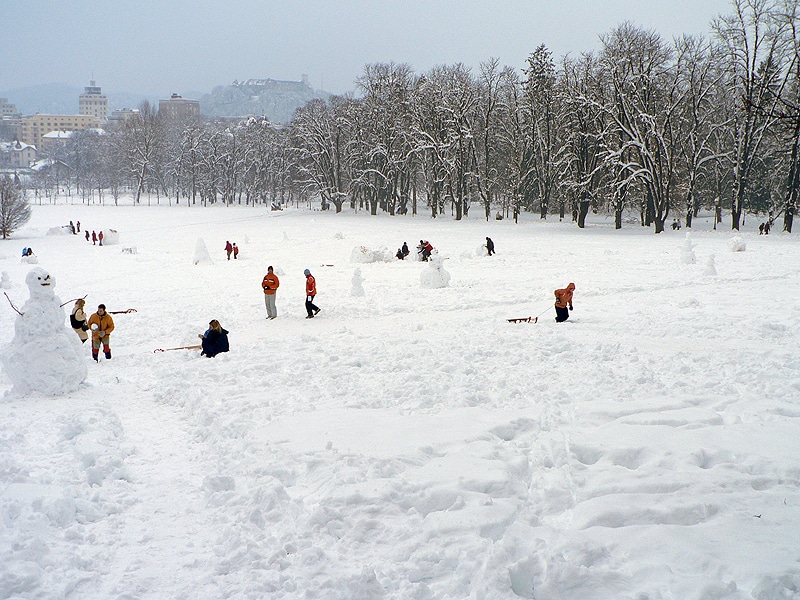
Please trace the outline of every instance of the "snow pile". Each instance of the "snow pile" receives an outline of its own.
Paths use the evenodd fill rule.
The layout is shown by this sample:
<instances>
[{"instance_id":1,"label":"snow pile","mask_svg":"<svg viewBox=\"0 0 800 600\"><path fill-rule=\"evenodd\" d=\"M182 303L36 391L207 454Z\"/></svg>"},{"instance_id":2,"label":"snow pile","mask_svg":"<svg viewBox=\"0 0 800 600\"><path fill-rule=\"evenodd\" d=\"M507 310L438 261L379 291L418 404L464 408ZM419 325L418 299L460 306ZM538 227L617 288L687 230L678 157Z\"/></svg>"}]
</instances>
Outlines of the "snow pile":
<instances>
[{"instance_id":1,"label":"snow pile","mask_svg":"<svg viewBox=\"0 0 800 600\"><path fill-rule=\"evenodd\" d=\"M23 396L34 392L52 396L63 395L78 389L87 376L87 366L79 338L65 323L65 314L58 297L54 296L55 278L42 268L35 268L25 277L31 296L21 309L22 314L16 317L14 338L4 350L2 360L5 371L13 383L13 395Z\"/></svg>"},{"instance_id":2,"label":"snow pile","mask_svg":"<svg viewBox=\"0 0 800 600\"><path fill-rule=\"evenodd\" d=\"M121 253L124 254L134 255L138 253L137 247L133 246L134 247L124 247L121 249Z\"/></svg>"},{"instance_id":3,"label":"snow pile","mask_svg":"<svg viewBox=\"0 0 800 600\"><path fill-rule=\"evenodd\" d=\"M353 275L351 279L351 296L356 297L361 297L365 296L365 291L362 284L365 280L361 274L361 269L357 267L354 271Z\"/></svg>"},{"instance_id":4,"label":"snow pile","mask_svg":"<svg viewBox=\"0 0 800 600\"><path fill-rule=\"evenodd\" d=\"M338 232L334 234L333 238L337 240L343 240L344 238L344 237L343 233L339 232Z\"/></svg>"},{"instance_id":5,"label":"snow pile","mask_svg":"<svg viewBox=\"0 0 800 600\"><path fill-rule=\"evenodd\" d=\"M7 271L3 271L0 277L0 288L5 289L11 289L12 285L9 275Z\"/></svg>"},{"instance_id":6,"label":"snow pile","mask_svg":"<svg viewBox=\"0 0 800 600\"><path fill-rule=\"evenodd\" d=\"M481 244L476 248L475 253L476 256L488 256L488 249L486 245L487 244Z\"/></svg>"},{"instance_id":7,"label":"snow pile","mask_svg":"<svg viewBox=\"0 0 800 600\"><path fill-rule=\"evenodd\" d=\"M64 226L52 227L48 229L46 235L51 236L72 235L72 229L68 226Z\"/></svg>"},{"instance_id":8,"label":"snow pile","mask_svg":"<svg viewBox=\"0 0 800 600\"><path fill-rule=\"evenodd\" d=\"M120 242L120 237L118 231L113 229L109 229L107 230L103 230L103 236L104 234L103 243L104 246L109 245L118 245Z\"/></svg>"},{"instance_id":9,"label":"snow pile","mask_svg":"<svg viewBox=\"0 0 800 600\"><path fill-rule=\"evenodd\" d=\"M423 288L431 289L448 287L451 276L449 272L444 269L443 264L444 258L435 252L429 259L427 268L423 270L420 276L420 282Z\"/></svg>"},{"instance_id":10,"label":"snow pile","mask_svg":"<svg viewBox=\"0 0 800 600\"><path fill-rule=\"evenodd\" d=\"M193 262L194 265L202 264L205 265L213 265L214 262L208 250L203 238L198 238L195 245L195 252Z\"/></svg>"},{"instance_id":11,"label":"snow pile","mask_svg":"<svg viewBox=\"0 0 800 600\"><path fill-rule=\"evenodd\" d=\"M683 264L696 264L696 256L693 249L695 245L691 240L690 234L688 231L685 235L685 239L684 243L681 248L681 260Z\"/></svg>"},{"instance_id":12,"label":"snow pile","mask_svg":"<svg viewBox=\"0 0 800 600\"><path fill-rule=\"evenodd\" d=\"M389 262L393 262L395 259L395 255L384 246L377 249L370 249L365 246L358 246L352 249L350 261L353 263L366 263Z\"/></svg>"},{"instance_id":13,"label":"snow pile","mask_svg":"<svg viewBox=\"0 0 800 600\"><path fill-rule=\"evenodd\" d=\"M736 236L728 239L728 246L731 252L742 252L746 251L746 244L744 240L740 236Z\"/></svg>"},{"instance_id":14,"label":"snow pile","mask_svg":"<svg viewBox=\"0 0 800 600\"><path fill-rule=\"evenodd\" d=\"M21 263L28 264L38 264L39 262L38 257L34 254L31 255L21 256Z\"/></svg>"}]
</instances>

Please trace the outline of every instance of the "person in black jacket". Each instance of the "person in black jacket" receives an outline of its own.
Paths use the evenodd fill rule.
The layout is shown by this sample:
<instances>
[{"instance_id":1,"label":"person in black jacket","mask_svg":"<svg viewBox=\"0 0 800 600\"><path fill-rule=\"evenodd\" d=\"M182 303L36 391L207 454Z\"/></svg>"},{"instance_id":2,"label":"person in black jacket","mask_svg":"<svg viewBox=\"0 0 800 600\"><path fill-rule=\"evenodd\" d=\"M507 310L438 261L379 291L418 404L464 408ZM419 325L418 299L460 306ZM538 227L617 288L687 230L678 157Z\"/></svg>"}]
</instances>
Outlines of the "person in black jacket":
<instances>
[{"instance_id":1,"label":"person in black jacket","mask_svg":"<svg viewBox=\"0 0 800 600\"><path fill-rule=\"evenodd\" d=\"M486 236L486 246L488 255L491 256L495 253L495 247L493 242L490 237Z\"/></svg>"},{"instance_id":2,"label":"person in black jacket","mask_svg":"<svg viewBox=\"0 0 800 600\"><path fill-rule=\"evenodd\" d=\"M197 335L201 339L202 349L201 355L211 358L222 352L229 352L229 344L227 336L229 332L222 328L218 320L215 319L210 321L208 330L203 334Z\"/></svg>"}]
</instances>

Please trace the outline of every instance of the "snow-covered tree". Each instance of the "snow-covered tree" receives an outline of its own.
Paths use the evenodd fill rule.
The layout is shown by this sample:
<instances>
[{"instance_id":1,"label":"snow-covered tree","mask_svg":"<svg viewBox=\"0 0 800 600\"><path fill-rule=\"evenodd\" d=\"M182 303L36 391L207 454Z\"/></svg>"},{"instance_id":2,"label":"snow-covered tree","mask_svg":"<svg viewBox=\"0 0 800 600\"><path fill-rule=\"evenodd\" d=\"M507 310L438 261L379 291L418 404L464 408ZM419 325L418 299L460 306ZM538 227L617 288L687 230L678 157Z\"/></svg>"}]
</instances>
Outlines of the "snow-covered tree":
<instances>
[{"instance_id":1,"label":"snow-covered tree","mask_svg":"<svg viewBox=\"0 0 800 600\"><path fill-rule=\"evenodd\" d=\"M26 198L25 191L17 180L6 175L0 177L0 232L4 240L21 226L28 222L31 216L31 210Z\"/></svg>"}]
</instances>

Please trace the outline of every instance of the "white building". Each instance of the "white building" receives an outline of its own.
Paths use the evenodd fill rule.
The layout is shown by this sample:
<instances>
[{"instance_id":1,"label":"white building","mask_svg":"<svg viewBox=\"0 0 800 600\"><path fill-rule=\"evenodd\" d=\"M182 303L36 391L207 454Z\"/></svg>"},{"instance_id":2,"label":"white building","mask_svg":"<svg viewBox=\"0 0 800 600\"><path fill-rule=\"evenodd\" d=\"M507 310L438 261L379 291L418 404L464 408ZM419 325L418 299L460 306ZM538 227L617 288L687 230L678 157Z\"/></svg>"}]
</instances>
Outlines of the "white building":
<instances>
[{"instance_id":1,"label":"white building","mask_svg":"<svg viewBox=\"0 0 800 600\"><path fill-rule=\"evenodd\" d=\"M85 87L84 93L79 96L79 114L82 115L95 117L101 124L107 122L108 118L108 98L102 94L100 87L95 85L95 80L90 80L90 86Z\"/></svg>"}]
</instances>

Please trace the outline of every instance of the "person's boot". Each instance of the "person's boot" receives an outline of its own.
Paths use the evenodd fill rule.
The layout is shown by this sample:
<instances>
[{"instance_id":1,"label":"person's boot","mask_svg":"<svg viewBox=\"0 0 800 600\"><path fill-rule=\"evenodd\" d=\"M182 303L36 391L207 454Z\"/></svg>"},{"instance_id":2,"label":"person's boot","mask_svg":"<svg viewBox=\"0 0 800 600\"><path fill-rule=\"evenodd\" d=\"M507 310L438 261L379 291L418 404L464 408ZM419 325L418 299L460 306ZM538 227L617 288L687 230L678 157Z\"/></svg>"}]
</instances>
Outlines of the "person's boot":
<instances>
[{"instance_id":1,"label":"person's boot","mask_svg":"<svg viewBox=\"0 0 800 600\"><path fill-rule=\"evenodd\" d=\"M92 355L93 359L95 362L99 362L98 358L98 354L97 353L93 353Z\"/></svg>"},{"instance_id":2,"label":"person's boot","mask_svg":"<svg viewBox=\"0 0 800 600\"><path fill-rule=\"evenodd\" d=\"M110 350L104 353L106 359L111 359L111 354Z\"/></svg>"},{"instance_id":3,"label":"person's boot","mask_svg":"<svg viewBox=\"0 0 800 600\"><path fill-rule=\"evenodd\" d=\"M315 310L314 308L314 314L315 316L319 313L321 309L320 308L316 308Z\"/></svg>"}]
</instances>

